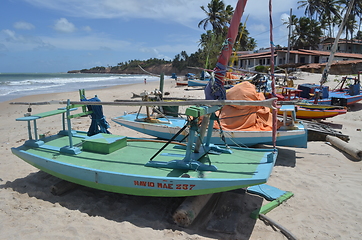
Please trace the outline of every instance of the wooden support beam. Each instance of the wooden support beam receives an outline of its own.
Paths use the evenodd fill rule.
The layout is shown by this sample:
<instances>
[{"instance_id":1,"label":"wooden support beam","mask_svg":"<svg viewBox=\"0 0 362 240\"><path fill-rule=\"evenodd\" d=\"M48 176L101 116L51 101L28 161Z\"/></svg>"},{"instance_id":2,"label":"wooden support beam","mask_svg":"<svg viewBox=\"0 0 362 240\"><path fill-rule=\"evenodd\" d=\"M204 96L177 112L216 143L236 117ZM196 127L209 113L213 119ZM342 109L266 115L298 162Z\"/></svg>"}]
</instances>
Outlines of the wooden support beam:
<instances>
[{"instance_id":1,"label":"wooden support beam","mask_svg":"<svg viewBox=\"0 0 362 240\"><path fill-rule=\"evenodd\" d=\"M184 201L178 208L173 215L173 218L176 224L182 227L186 227L190 226L206 204L207 204L213 194L206 194L208 195L203 195L191 197L187 197Z\"/></svg>"}]
</instances>

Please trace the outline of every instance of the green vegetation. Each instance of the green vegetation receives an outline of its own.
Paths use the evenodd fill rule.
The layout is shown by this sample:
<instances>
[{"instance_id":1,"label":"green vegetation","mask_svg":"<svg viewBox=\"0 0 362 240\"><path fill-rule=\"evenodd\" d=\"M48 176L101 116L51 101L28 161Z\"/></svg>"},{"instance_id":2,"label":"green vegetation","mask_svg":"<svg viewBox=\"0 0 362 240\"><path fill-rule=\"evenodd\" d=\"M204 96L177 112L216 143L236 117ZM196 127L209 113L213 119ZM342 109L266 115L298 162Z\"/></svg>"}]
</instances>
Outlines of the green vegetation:
<instances>
[{"instance_id":1,"label":"green vegetation","mask_svg":"<svg viewBox=\"0 0 362 240\"><path fill-rule=\"evenodd\" d=\"M152 59L144 60L145 61L137 60L131 60L127 62L122 62L117 64L117 66L113 67L112 66L112 70L116 70L120 71L128 69L136 69L140 68L138 67L139 65L143 67L144 68L155 66L163 64L171 63L171 61L168 61L163 59L151 58Z\"/></svg>"},{"instance_id":2,"label":"green vegetation","mask_svg":"<svg viewBox=\"0 0 362 240\"><path fill-rule=\"evenodd\" d=\"M292 27L293 25L292 32L291 41L290 43L292 47L296 49L307 48L317 49L320 42L320 38L323 34L322 27L321 23L313 19L306 17L297 18L295 15L292 15L291 21ZM288 22L284 24L288 24L288 27L290 27Z\"/></svg>"},{"instance_id":3,"label":"green vegetation","mask_svg":"<svg viewBox=\"0 0 362 240\"><path fill-rule=\"evenodd\" d=\"M156 66L159 66L165 64L171 64L172 61L168 61L163 59L151 58L151 59L140 61L142 60L130 60L126 62L122 62L117 64L117 66L109 66L108 68L101 66L100 68L99 66L88 69L84 69L80 70L80 72L85 73L121 73L124 71L130 71L137 72L141 71L139 67L139 65L145 68Z\"/></svg>"},{"instance_id":4,"label":"green vegetation","mask_svg":"<svg viewBox=\"0 0 362 240\"><path fill-rule=\"evenodd\" d=\"M267 73L270 68L270 66L266 66L260 65L255 67L255 71L260 72Z\"/></svg>"},{"instance_id":5,"label":"green vegetation","mask_svg":"<svg viewBox=\"0 0 362 240\"><path fill-rule=\"evenodd\" d=\"M198 27L203 27L206 32L201 35L199 42L199 50L189 56L184 50L181 54L176 55L172 63L173 66L179 70L185 69L188 66L192 66L208 68L213 68L216 64L217 58L228 31L229 24L234 11L233 7L230 5L225 6L224 2L221 0L212 0L206 7L202 6L200 7L207 16L199 22ZM244 28L242 23L239 24L239 33L236 44L234 46L234 51L253 51L257 46L254 38L249 37L249 32ZM211 24L212 29L210 31L205 29Z\"/></svg>"}]
</instances>

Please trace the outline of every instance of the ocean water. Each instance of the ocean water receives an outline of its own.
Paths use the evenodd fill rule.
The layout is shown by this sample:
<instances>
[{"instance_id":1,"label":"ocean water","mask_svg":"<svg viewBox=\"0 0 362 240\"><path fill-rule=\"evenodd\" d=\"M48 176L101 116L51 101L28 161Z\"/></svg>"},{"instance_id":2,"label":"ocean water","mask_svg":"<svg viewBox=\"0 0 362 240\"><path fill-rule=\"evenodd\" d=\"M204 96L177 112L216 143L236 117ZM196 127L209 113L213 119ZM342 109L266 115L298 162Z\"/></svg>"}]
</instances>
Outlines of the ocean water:
<instances>
[{"instance_id":1,"label":"ocean water","mask_svg":"<svg viewBox=\"0 0 362 240\"><path fill-rule=\"evenodd\" d=\"M148 75L111 74L90 74L56 73L0 73L0 102L11 100L23 96L50 93L78 91L78 89L83 89L87 90L104 88L117 85L121 85L139 83L143 83L145 77L149 81L156 81L160 78Z\"/></svg>"}]
</instances>

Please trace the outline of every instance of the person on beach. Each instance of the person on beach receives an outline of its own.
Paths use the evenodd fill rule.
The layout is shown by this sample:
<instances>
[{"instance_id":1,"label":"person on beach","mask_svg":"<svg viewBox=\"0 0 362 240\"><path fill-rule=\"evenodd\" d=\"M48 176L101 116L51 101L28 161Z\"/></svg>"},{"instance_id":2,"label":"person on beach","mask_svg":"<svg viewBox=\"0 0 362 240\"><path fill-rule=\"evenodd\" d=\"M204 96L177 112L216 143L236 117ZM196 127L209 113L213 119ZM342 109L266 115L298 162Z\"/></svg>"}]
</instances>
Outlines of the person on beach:
<instances>
[{"instance_id":1,"label":"person on beach","mask_svg":"<svg viewBox=\"0 0 362 240\"><path fill-rule=\"evenodd\" d=\"M146 78L144 78L144 84L146 84Z\"/></svg>"}]
</instances>

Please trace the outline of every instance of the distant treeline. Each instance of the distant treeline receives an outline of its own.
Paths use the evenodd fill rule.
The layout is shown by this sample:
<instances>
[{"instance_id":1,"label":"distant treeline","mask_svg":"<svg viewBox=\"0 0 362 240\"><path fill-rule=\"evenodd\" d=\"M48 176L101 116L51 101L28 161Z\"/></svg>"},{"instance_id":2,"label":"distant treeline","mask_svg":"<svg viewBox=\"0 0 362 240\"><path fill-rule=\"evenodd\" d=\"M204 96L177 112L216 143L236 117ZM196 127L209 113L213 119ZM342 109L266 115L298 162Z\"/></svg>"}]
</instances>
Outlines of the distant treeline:
<instances>
[{"instance_id":1,"label":"distant treeline","mask_svg":"<svg viewBox=\"0 0 362 240\"><path fill-rule=\"evenodd\" d=\"M102 66L98 66L88 69L83 69L79 71L68 71L70 72L93 73L141 73L142 71L139 66L147 70L160 67L167 65L172 72L179 72L177 73L183 72L188 70L188 66L203 66L197 60L197 58L195 58L195 54L188 55L185 51L182 51L181 54L177 54L173 60L167 60L163 59L153 58L146 60L130 60L125 62L121 62L116 65L118 66L110 66L106 67Z\"/></svg>"}]
</instances>

